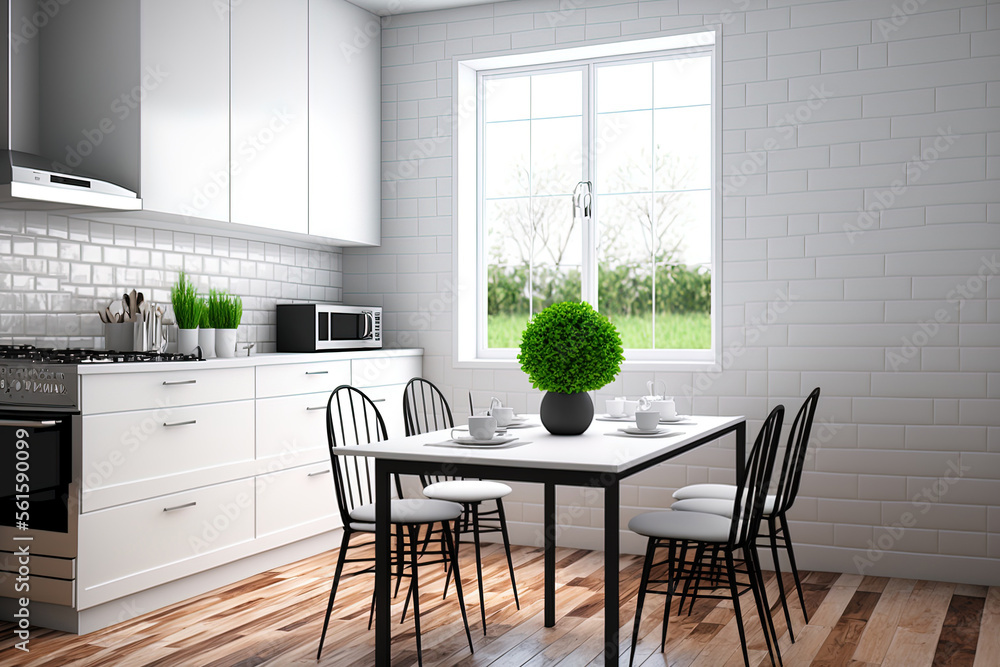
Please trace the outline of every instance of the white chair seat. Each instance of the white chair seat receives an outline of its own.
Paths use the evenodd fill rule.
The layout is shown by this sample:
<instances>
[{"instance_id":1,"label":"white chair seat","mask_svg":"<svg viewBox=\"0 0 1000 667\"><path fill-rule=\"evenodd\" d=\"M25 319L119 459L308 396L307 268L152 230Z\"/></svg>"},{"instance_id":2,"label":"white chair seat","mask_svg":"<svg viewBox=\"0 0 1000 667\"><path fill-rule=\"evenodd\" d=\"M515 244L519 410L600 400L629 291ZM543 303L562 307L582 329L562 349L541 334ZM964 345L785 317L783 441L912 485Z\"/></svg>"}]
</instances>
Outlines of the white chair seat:
<instances>
[{"instance_id":1,"label":"white chair seat","mask_svg":"<svg viewBox=\"0 0 1000 667\"><path fill-rule=\"evenodd\" d=\"M732 517L734 498L725 499L706 497L695 497L676 501L670 506L673 511L689 511L715 514L729 518ZM775 498L774 494L769 494L765 500L764 511L765 516L769 516L775 504Z\"/></svg>"},{"instance_id":2,"label":"white chair seat","mask_svg":"<svg viewBox=\"0 0 1000 667\"><path fill-rule=\"evenodd\" d=\"M663 539L690 540L717 543L727 542L731 528L731 519L715 514L688 512L677 512L669 511L646 512L635 517L629 522L629 529L641 535Z\"/></svg>"},{"instance_id":3,"label":"white chair seat","mask_svg":"<svg viewBox=\"0 0 1000 667\"><path fill-rule=\"evenodd\" d=\"M431 484L423 489L424 496L434 499L462 503L473 503L500 499L510 494L513 490L508 485L498 482L474 480L449 480Z\"/></svg>"},{"instance_id":4,"label":"white chair seat","mask_svg":"<svg viewBox=\"0 0 1000 667\"><path fill-rule=\"evenodd\" d=\"M736 493L736 486L728 484L695 484L681 487L673 493L673 498L677 500L684 500L694 498L706 498L725 499L734 500Z\"/></svg>"},{"instance_id":5,"label":"white chair seat","mask_svg":"<svg viewBox=\"0 0 1000 667\"><path fill-rule=\"evenodd\" d=\"M390 520L392 524L421 524L452 520L460 516L464 510L461 504L439 500L416 499L395 499L391 501ZM375 504L365 504L350 511L350 516L356 523L375 524Z\"/></svg>"}]
</instances>

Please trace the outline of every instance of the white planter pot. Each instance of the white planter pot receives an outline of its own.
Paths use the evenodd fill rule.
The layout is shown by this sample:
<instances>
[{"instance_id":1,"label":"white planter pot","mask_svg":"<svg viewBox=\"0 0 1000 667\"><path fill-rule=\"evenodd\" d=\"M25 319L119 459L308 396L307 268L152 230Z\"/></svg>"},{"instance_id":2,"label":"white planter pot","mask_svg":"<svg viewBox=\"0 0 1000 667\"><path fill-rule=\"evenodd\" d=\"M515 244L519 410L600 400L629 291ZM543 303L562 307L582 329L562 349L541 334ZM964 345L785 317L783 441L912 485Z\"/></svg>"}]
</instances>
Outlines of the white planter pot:
<instances>
[{"instance_id":1,"label":"white planter pot","mask_svg":"<svg viewBox=\"0 0 1000 667\"><path fill-rule=\"evenodd\" d=\"M216 358L216 353L215 349L216 343L216 329L212 328L207 328L203 329L199 328L198 333L198 344L201 348L203 358Z\"/></svg>"},{"instance_id":2,"label":"white planter pot","mask_svg":"<svg viewBox=\"0 0 1000 667\"><path fill-rule=\"evenodd\" d=\"M178 329L177 352L180 354L192 354L199 343L198 338L198 329Z\"/></svg>"},{"instance_id":3,"label":"white planter pot","mask_svg":"<svg viewBox=\"0 0 1000 667\"><path fill-rule=\"evenodd\" d=\"M235 352L237 337L237 329L216 329L215 344L216 355L221 358L230 358L235 357Z\"/></svg>"}]
</instances>

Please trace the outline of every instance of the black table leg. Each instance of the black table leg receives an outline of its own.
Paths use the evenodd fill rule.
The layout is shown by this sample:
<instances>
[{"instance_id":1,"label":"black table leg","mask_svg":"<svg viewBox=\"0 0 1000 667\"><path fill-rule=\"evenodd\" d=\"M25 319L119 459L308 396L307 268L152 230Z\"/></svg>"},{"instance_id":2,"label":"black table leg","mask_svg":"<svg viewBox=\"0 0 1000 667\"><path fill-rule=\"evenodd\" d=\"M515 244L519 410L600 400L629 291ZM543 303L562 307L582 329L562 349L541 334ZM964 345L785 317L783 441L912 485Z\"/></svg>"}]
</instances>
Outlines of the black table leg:
<instances>
[{"instance_id":1,"label":"black table leg","mask_svg":"<svg viewBox=\"0 0 1000 667\"><path fill-rule=\"evenodd\" d=\"M376 665L380 667L390 665L391 659L390 600L390 506L391 502L390 477L387 466L381 459L377 459L375 465L375 500L376 508L375 555L375 583L376 617L375 621Z\"/></svg>"},{"instance_id":2,"label":"black table leg","mask_svg":"<svg viewBox=\"0 0 1000 667\"><path fill-rule=\"evenodd\" d=\"M545 627L554 627L555 623L555 557L556 535L556 510L555 485L547 481L544 485L544 571Z\"/></svg>"},{"instance_id":3,"label":"black table leg","mask_svg":"<svg viewBox=\"0 0 1000 667\"><path fill-rule=\"evenodd\" d=\"M604 528L605 552L604 593L605 599L604 664L617 666L619 653L619 566L620 544L619 526L620 494L619 480L616 478L613 483L605 487Z\"/></svg>"},{"instance_id":4,"label":"black table leg","mask_svg":"<svg viewBox=\"0 0 1000 667\"><path fill-rule=\"evenodd\" d=\"M746 474L746 421L741 421L736 427L736 485L741 484Z\"/></svg>"}]
</instances>

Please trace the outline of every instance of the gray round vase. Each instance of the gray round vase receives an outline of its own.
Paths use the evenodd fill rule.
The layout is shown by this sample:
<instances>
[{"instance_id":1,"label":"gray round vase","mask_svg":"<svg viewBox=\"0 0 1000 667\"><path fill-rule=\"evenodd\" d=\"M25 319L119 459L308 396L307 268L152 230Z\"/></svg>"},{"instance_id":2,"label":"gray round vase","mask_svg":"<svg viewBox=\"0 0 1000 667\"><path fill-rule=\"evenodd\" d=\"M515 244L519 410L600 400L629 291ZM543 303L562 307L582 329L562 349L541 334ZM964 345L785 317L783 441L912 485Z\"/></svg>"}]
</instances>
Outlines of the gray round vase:
<instances>
[{"instance_id":1,"label":"gray round vase","mask_svg":"<svg viewBox=\"0 0 1000 667\"><path fill-rule=\"evenodd\" d=\"M592 422L594 414L594 405L589 393L583 392L569 394L554 392L545 392L540 407L540 416L543 426L551 433L555 435L578 435L584 432Z\"/></svg>"}]
</instances>

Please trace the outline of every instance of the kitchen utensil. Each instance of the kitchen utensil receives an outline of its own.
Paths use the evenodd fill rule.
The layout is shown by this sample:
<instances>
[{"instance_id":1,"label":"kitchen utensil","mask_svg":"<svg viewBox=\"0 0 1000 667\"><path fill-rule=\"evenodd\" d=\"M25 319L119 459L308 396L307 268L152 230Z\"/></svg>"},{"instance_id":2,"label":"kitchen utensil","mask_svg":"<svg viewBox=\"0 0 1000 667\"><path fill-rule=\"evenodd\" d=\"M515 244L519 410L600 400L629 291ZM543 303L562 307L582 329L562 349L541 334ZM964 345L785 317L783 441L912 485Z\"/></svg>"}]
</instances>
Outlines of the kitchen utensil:
<instances>
[{"instance_id":1,"label":"kitchen utensil","mask_svg":"<svg viewBox=\"0 0 1000 667\"><path fill-rule=\"evenodd\" d=\"M137 300L137 293L135 289L132 289L129 295L129 303L130 307L129 311L131 315L131 321L135 322L137 319L137 311L138 307Z\"/></svg>"}]
</instances>

